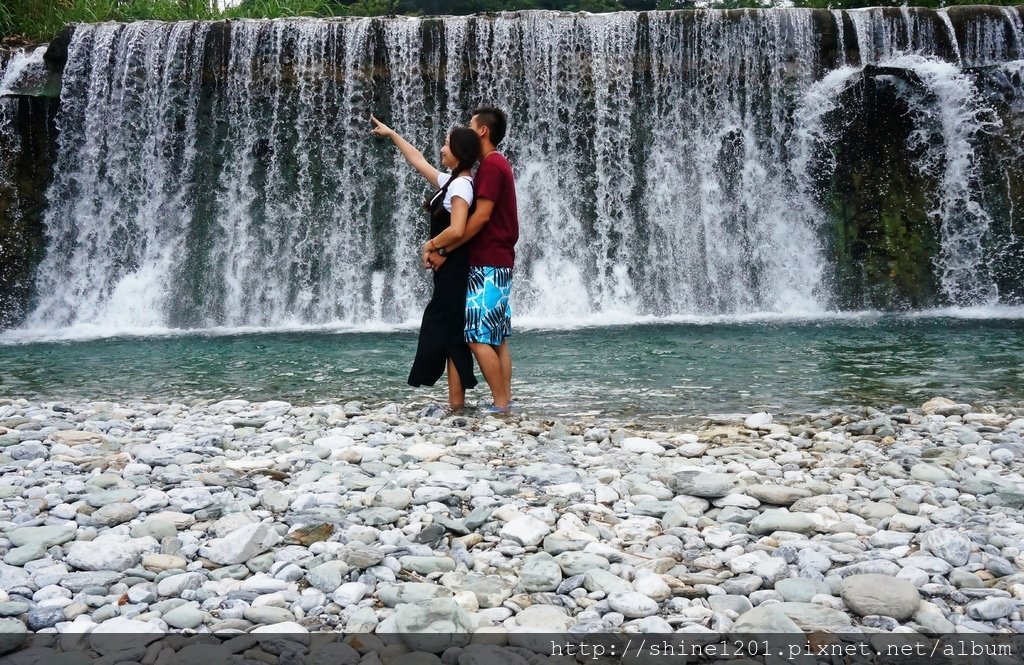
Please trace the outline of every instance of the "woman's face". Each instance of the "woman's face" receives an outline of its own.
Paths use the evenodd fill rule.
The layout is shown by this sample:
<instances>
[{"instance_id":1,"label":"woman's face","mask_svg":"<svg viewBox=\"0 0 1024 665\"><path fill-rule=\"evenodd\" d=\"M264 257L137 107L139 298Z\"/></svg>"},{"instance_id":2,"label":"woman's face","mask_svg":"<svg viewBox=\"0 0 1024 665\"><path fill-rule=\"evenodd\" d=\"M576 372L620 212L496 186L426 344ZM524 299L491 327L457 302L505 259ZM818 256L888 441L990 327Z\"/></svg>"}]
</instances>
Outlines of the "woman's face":
<instances>
[{"instance_id":1,"label":"woman's face","mask_svg":"<svg viewBox=\"0 0 1024 665\"><path fill-rule=\"evenodd\" d=\"M450 135L445 140L444 144L441 149L441 157L442 165L448 168L453 168L458 165L458 161L453 154L450 147Z\"/></svg>"}]
</instances>

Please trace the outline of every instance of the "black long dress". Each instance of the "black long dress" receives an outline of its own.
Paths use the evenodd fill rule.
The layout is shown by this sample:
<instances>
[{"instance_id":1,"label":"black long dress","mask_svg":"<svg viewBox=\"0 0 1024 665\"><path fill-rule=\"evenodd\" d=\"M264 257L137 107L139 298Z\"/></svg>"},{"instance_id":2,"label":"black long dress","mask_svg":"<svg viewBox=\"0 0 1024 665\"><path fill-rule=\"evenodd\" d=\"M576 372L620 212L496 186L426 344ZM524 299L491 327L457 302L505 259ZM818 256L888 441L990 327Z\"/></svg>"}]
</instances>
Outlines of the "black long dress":
<instances>
[{"instance_id":1,"label":"black long dress","mask_svg":"<svg viewBox=\"0 0 1024 665\"><path fill-rule=\"evenodd\" d=\"M424 312L419 335L417 350L408 381L411 386L433 386L444 372L448 358L452 359L464 388L468 389L476 386L478 382L474 373L472 356L464 337L465 310L469 261L467 245L450 252L442 267L433 273L433 294ZM452 215L444 207L443 203L451 178L430 202L430 237L435 237L450 225Z\"/></svg>"}]
</instances>

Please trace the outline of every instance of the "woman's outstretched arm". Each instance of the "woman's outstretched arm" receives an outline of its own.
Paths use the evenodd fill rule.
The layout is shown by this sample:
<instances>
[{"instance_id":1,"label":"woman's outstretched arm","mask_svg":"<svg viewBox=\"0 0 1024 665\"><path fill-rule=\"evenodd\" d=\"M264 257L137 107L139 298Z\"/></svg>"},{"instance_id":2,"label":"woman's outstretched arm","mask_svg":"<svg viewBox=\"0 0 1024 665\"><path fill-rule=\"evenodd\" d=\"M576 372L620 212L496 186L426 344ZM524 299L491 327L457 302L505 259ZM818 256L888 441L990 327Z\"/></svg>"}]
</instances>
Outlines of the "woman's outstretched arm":
<instances>
[{"instance_id":1,"label":"woman's outstretched arm","mask_svg":"<svg viewBox=\"0 0 1024 665\"><path fill-rule=\"evenodd\" d=\"M389 137L399 149L404 158L426 178L432 186L437 187L438 183L439 170L428 163L420 151L411 145L394 130L383 123L371 114L371 120L375 123L375 127L370 131L375 137Z\"/></svg>"}]
</instances>

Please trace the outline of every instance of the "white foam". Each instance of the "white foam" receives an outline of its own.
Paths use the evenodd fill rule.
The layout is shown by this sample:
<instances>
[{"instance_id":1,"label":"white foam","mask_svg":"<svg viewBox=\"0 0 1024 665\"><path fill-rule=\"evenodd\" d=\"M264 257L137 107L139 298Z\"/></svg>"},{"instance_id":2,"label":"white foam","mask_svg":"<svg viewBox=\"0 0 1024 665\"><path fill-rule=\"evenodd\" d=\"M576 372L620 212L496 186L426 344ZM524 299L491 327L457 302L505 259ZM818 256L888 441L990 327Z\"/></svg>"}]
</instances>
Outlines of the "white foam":
<instances>
[{"instance_id":1,"label":"white foam","mask_svg":"<svg viewBox=\"0 0 1024 665\"><path fill-rule=\"evenodd\" d=\"M16 92L16 88L19 81L29 70L42 66L44 62L44 56L47 50L47 46L42 46L30 51L18 49L4 67L0 79L0 96L8 95Z\"/></svg>"},{"instance_id":2,"label":"white foam","mask_svg":"<svg viewBox=\"0 0 1024 665\"><path fill-rule=\"evenodd\" d=\"M868 322L937 319L978 320L1024 320L1024 306L980 306L963 308L950 307L898 313L875 310L841 311L814 310L779 312L753 312L741 314L713 315L636 316L623 311L591 315L569 320L552 317L524 317L513 319L514 331L567 331L616 327L666 325L690 326L829 323ZM348 334L384 334L398 332L414 332L418 330L419 319L410 319L399 323L368 322L356 325L338 322L322 324L293 323L273 326L223 326L187 329L158 326L129 326L81 324L55 329L16 329L0 333L0 345L20 345L37 343L76 342L123 338L218 337L261 334L307 333Z\"/></svg>"}]
</instances>

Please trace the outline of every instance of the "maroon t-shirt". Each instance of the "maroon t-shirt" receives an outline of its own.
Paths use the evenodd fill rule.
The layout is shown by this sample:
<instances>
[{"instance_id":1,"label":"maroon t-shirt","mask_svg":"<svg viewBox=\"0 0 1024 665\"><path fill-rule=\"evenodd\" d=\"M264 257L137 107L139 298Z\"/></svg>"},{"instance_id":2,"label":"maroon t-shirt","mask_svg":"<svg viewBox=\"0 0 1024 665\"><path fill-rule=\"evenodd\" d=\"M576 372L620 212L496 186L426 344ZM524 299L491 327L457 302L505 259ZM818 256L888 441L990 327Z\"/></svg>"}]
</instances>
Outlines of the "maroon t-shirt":
<instances>
[{"instance_id":1,"label":"maroon t-shirt","mask_svg":"<svg viewBox=\"0 0 1024 665\"><path fill-rule=\"evenodd\" d=\"M489 220L469 244L469 261L471 266L513 267L515 255L514 247L519 237L517 205L514 178L510 164L502 154L493 151L483 158L474 179L474 187L477 198L489 199L495 203Z\"/></svg>"}]
</instances>

